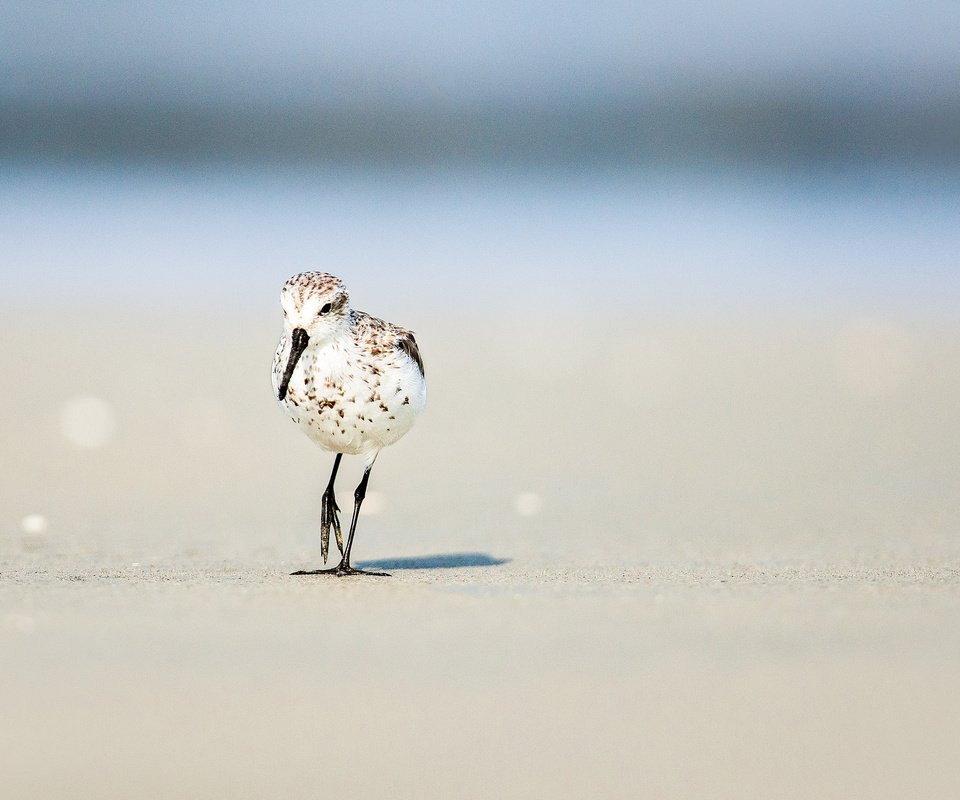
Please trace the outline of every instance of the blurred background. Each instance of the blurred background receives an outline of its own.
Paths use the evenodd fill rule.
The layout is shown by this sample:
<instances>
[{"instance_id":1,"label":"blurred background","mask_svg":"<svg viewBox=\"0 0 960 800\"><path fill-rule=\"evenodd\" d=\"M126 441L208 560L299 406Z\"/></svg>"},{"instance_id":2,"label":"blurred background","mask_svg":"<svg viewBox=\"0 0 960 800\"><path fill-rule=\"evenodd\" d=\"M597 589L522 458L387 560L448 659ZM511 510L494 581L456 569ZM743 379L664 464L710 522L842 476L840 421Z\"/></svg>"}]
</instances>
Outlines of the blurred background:
<instances>
[{"instance_id":1,"label":"blurred background","mask_svg":"<svg viewBox=\"0 0 960 800\"><path fill-rule=\"evenodd\" d=\"M0 765L6 797L520 797L725 797L955 797L960 576L960 2L472 2L4 2L0 4L0 528ZM414 329L427 366L428 408L410 435L379 456L352 556L393 571L393 578L328 582L286 576L319 563L320 496L332 463L277 410L270 383L284 279L308 268L343 277L356 307ZM346 458L338 481L340 507L350 510L360 467Z\"/></svg>"},{"instance_id":2,"label":"blurred background","mask_svg":"<svg viewBox=\"0 0 960 800\"><path fill-rule=\"evenodd\" d=\"M625 3L505 3L199 4L167 1L146 5L124 2L4 3L0 14L0 286L4 348L2 524L14 553L78 546L109 554L120 540L149 556L205 546L271 560L314 553L320 488L330 464L271 405L269 370L280 321L277 293L286 276L307 268L343 276L357 307L416 329L430 378L430 409L414 434L378 463L368 551L385 555L468 549L510 554L525 546L595 558L745 551L808 552L810 547L898 547L904 541L951 542L957 510L957 304L960 299L960 6L954 3Z\"/></svg>"}]
</instances>

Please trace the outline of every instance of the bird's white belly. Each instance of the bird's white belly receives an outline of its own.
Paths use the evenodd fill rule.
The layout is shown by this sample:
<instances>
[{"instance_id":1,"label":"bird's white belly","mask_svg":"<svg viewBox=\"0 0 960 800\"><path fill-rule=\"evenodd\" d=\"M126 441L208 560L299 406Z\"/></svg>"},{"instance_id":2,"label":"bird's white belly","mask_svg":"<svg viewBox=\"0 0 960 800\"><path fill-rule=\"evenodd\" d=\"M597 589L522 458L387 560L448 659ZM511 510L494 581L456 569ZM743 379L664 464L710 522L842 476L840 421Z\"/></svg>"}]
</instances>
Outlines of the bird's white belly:
<instances>
[{"instance_id":1,"label":"bird's white belly","mask_svg":"<svg viewBox=\"0 0 960 800\"><path fill-rule=\"evenodd\" d=\"M292 375L286 398L279 404L310 439L326 450L352 455L374 456L381 448L394 443L410 430L425 404L425 383L414 365L397 357L395 368L388 362L376 375L358 369L350 362L348 354L337 352L325 352L323 360L305 352ZM275 368L274 384L279 383Z\"/></svg>"}]
</instances>

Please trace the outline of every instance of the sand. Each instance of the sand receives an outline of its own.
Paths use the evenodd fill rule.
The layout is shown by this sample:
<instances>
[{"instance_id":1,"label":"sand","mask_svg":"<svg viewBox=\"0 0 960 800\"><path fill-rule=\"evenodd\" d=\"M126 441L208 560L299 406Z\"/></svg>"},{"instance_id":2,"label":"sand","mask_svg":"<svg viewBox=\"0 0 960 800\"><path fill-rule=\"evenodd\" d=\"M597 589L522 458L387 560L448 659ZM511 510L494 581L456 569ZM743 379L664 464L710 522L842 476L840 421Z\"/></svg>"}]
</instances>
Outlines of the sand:
<instances>
[{"instance_id":1,"label":"sand","mask_svg":"<svg viewBox=\"0 0 960 800\"><path fill-rule=\"evenodd\" d=\"M2 319L4 373L21 375L24 390L4 393L0 425L6 452L0 476L0 764L4 798L199 797L405 797L948 798L956 795L960 728L960 330L953 323L886 317L592 320L577 315L531 321L426 319L417 326L430 380L429 410L408 438L383 454L370 480L377 513L362 517L355 558L393 572L391 579L289 578L291 570L316 565L319 498L330 461L294 430L271 404L269 378L275 319L223 317L213 337L188 316L142 314L123 322L66 314L39 328L29 314L12 311ZM92 396L107 416L85 431L71 430L70 407ZM358 471L347 466L339 486L345 507ZM550 330L576 331L558 343Z\"/></svg>"}]
</instances>

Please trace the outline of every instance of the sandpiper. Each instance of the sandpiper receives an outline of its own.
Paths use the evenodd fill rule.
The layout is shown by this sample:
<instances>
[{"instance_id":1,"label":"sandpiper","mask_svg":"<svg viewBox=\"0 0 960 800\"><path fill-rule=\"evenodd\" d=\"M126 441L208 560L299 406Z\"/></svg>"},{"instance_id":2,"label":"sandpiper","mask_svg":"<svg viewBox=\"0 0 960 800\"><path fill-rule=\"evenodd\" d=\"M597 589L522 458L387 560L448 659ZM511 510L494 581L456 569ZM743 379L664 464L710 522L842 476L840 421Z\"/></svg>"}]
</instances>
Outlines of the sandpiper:
<instances>
[{"instance_id":1,"label":"sandpiper","mask_svg":"<svg viewBox=\"0 0 960 800\"><path fill-rule=\"evenodd\" d=\"M273 386L280 405L307 436L324 449L336 453L330 478L321 500L321 555L327 563L331 528L342 556L339 565L330 569L302 570L292 575L384 575L388 573L362 571L351 566L350 558L359 512L366 490L370 472L381 449L399 440L411 428L426 402L426 388L423 363L412 331L349 308L349 297L341 279L323 272L303 272L288 279L282 288L281 297L285 328L276 352L272 373ZM363 456L365 462L363 476L354 493L355 503L347 539L344 545L333 486L343 454Z\"/></svg>"}]
</instances>

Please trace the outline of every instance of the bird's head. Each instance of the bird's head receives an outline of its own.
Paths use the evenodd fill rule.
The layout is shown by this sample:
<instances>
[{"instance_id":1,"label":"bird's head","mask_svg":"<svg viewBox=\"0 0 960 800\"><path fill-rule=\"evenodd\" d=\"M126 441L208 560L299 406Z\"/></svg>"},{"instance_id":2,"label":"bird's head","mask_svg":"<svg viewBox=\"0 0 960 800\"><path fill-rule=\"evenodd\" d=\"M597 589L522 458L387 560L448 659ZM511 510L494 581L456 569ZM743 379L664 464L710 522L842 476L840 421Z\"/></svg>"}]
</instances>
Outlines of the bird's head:
<instances>
[{"instance_id":1,"label":"bird's head","mask_svg":"<svg viewBox=\"0 0 960 800\"><path fill-rule=\"evenodd\" d=\"M291 344L285 368L278 392L280 401L284 399L292 375L299 359L308 346L322 346L335 338L349 323L349 296L341 279L329 274L320 272L305 272L293 276L286 281L282 289L280 299L284 317L284 331Z\"/></svg>"},{"instance_id":2,"label":"bird's head","mask_svg":"<svg viewBox=\"0 0 960 800\"><path fill-rule=\"evenodd\" d=\"M285 332L290 334L298 328L304 330L312 343L319 345L335 337L347 320L349 313L349 297L343 282L335 276L320 272L304 272L289 278L282 288L280 300L283 311Z\"/></svg>"}]
</instances>

